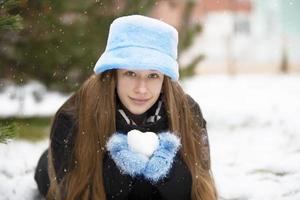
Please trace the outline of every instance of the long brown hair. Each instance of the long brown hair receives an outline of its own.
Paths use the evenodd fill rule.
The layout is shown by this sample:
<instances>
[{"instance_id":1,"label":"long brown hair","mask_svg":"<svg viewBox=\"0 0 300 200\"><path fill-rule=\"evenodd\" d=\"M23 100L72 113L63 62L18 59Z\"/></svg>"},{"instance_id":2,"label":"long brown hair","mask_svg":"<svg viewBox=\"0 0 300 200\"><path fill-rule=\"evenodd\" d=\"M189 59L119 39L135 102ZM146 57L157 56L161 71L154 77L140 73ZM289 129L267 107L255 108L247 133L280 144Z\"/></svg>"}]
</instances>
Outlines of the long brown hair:
<instances>
[{"instance_id":1,"label":"long brown hair","mask_svg":"<svg viewBox=\"0 0 300 200\"><path fill-rule=\"evenodd\" d=\"M85 200L92 199L106 200L103 182L102 160L105 150L105 144L110 135L116 131L115 110L115 100L116 74L114 70L111 70L98 75L92 75L82 86L59 110L56 115L63 111L71 112L78 124L78 131L75 138L75 145L72 160L74 167L63 179L58 185L52 160L51 149L49 152L49 162L50 188L47 195L47 199L59 199L70 200L81 199ZM192 115L192 112L186 96L180 85L169 78L165 76L163 85L164 101L166 105L170 130L181 137L182 144L181 155L191 171L193 183L192 184L192 200L217 200L217 195L214 182L210 170L203 167L201 153L202 142L197 137L201 130L203 124L196 122Z\"/></svg>"}]
</instances>

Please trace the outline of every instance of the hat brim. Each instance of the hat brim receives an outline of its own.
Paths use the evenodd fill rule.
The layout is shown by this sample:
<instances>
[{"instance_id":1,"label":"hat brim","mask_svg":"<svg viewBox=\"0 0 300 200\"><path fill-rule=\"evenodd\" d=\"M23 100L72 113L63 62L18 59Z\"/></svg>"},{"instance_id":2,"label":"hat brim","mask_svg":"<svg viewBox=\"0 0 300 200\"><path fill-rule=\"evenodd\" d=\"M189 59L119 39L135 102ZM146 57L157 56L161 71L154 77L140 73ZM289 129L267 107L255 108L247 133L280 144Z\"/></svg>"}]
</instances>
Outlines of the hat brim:
<instances>
[{"instance_id":1,"label":"hat brim","mask_svg":"<svg viewBox=\"0 0 300 200\"><path fill-rule=\"evenodd\" d=\"M160 52L154 49L145 48L141 47L131 46L129 47L125 47L114 49L109 51L105 51L100 57L97 62L94 68L95 73L101 73L108 70L115 69L141 70L156 70L170 77L174 80L178 80L180 74L175 73L178 68L178 64L176 60L169 55Z\"/></svg>"}]
</instances>

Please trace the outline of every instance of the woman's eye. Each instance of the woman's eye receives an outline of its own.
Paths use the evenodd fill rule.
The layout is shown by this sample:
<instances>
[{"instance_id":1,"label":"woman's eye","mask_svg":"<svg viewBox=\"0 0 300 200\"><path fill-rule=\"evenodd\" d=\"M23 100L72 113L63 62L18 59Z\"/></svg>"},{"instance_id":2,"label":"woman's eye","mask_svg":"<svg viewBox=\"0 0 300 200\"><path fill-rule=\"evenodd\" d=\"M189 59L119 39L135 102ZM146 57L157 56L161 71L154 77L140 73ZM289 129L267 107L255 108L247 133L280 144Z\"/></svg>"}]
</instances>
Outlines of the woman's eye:
<instances>
[{"instance_id":1,"label":"woman's eye","mask_svg":"<svg viewBox=\"0 0 300 200\"><path fill-rule=\"evenodd\" d=\"M126 76L135 77L136 75L136 73L131 71L126 71L125 74Z\"/></svg>"},{"instance_id":2,"label":"woman's eye","mask_svg":"<svg viewBox=\"0 0 300 200\"><path fill-rule=\"evenodd\" d=\"M151 73L153 74L149 74L148 77L149 78L159 78L159 75L155 73Z\"/></svg>"}]
</instances>

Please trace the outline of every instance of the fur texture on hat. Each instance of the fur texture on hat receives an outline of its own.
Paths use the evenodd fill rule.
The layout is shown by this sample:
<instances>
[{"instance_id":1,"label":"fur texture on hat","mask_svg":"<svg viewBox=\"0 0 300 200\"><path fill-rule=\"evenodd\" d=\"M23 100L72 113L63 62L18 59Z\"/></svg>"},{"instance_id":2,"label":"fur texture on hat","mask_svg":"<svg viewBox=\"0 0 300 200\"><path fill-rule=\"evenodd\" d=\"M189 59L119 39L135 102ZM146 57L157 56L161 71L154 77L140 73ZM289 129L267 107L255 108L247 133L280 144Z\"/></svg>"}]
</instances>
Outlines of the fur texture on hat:
<instances>
[{"instance_id":1,"label":"fur texture on hat","mask_svg":"<svg viewBox=\"0 0 300 200\"><path fill-rule=\"evenodd\" d=\"M177 59L178 31L175 28L168 24L159 20L152 18L139 15L128 16L120 17L114 20L110 27L107 45L105 50L98 60L94 68L96 74L112 69L146 70L156 70L170 77L174 80L178 80L179 74Z\"/></svg>"}]
</instances>

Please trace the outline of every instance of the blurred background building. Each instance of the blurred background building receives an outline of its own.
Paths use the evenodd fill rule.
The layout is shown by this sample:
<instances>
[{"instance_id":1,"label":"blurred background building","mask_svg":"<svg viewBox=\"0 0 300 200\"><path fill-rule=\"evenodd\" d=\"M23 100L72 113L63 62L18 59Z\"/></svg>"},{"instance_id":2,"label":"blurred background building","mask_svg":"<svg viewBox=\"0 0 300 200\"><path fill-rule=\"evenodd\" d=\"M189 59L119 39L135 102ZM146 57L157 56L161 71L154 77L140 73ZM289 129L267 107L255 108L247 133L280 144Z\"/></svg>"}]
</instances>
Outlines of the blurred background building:
<instances>
[{"instance_id":1,"label":"blurred background building","mask_svg":"<svg viewBox=\"0 0 300 200\"><path fill-rule=\"evenodd\" d=\"M194 43L184 54L181 58L180 62L184 65L199 54L203 54L206 58L196 66L199 73L262 73L293 72L300 73L300 1L271 0L267 1L253 0L200 0L195 2L189 23L193 24L198 23L202 25L202 32L197 35ZM160 1L158 6L152 11L151 15L155 17L160 18L178 27L180 23L185 5L184 1Z\"/></svg>"}]
</instances>

